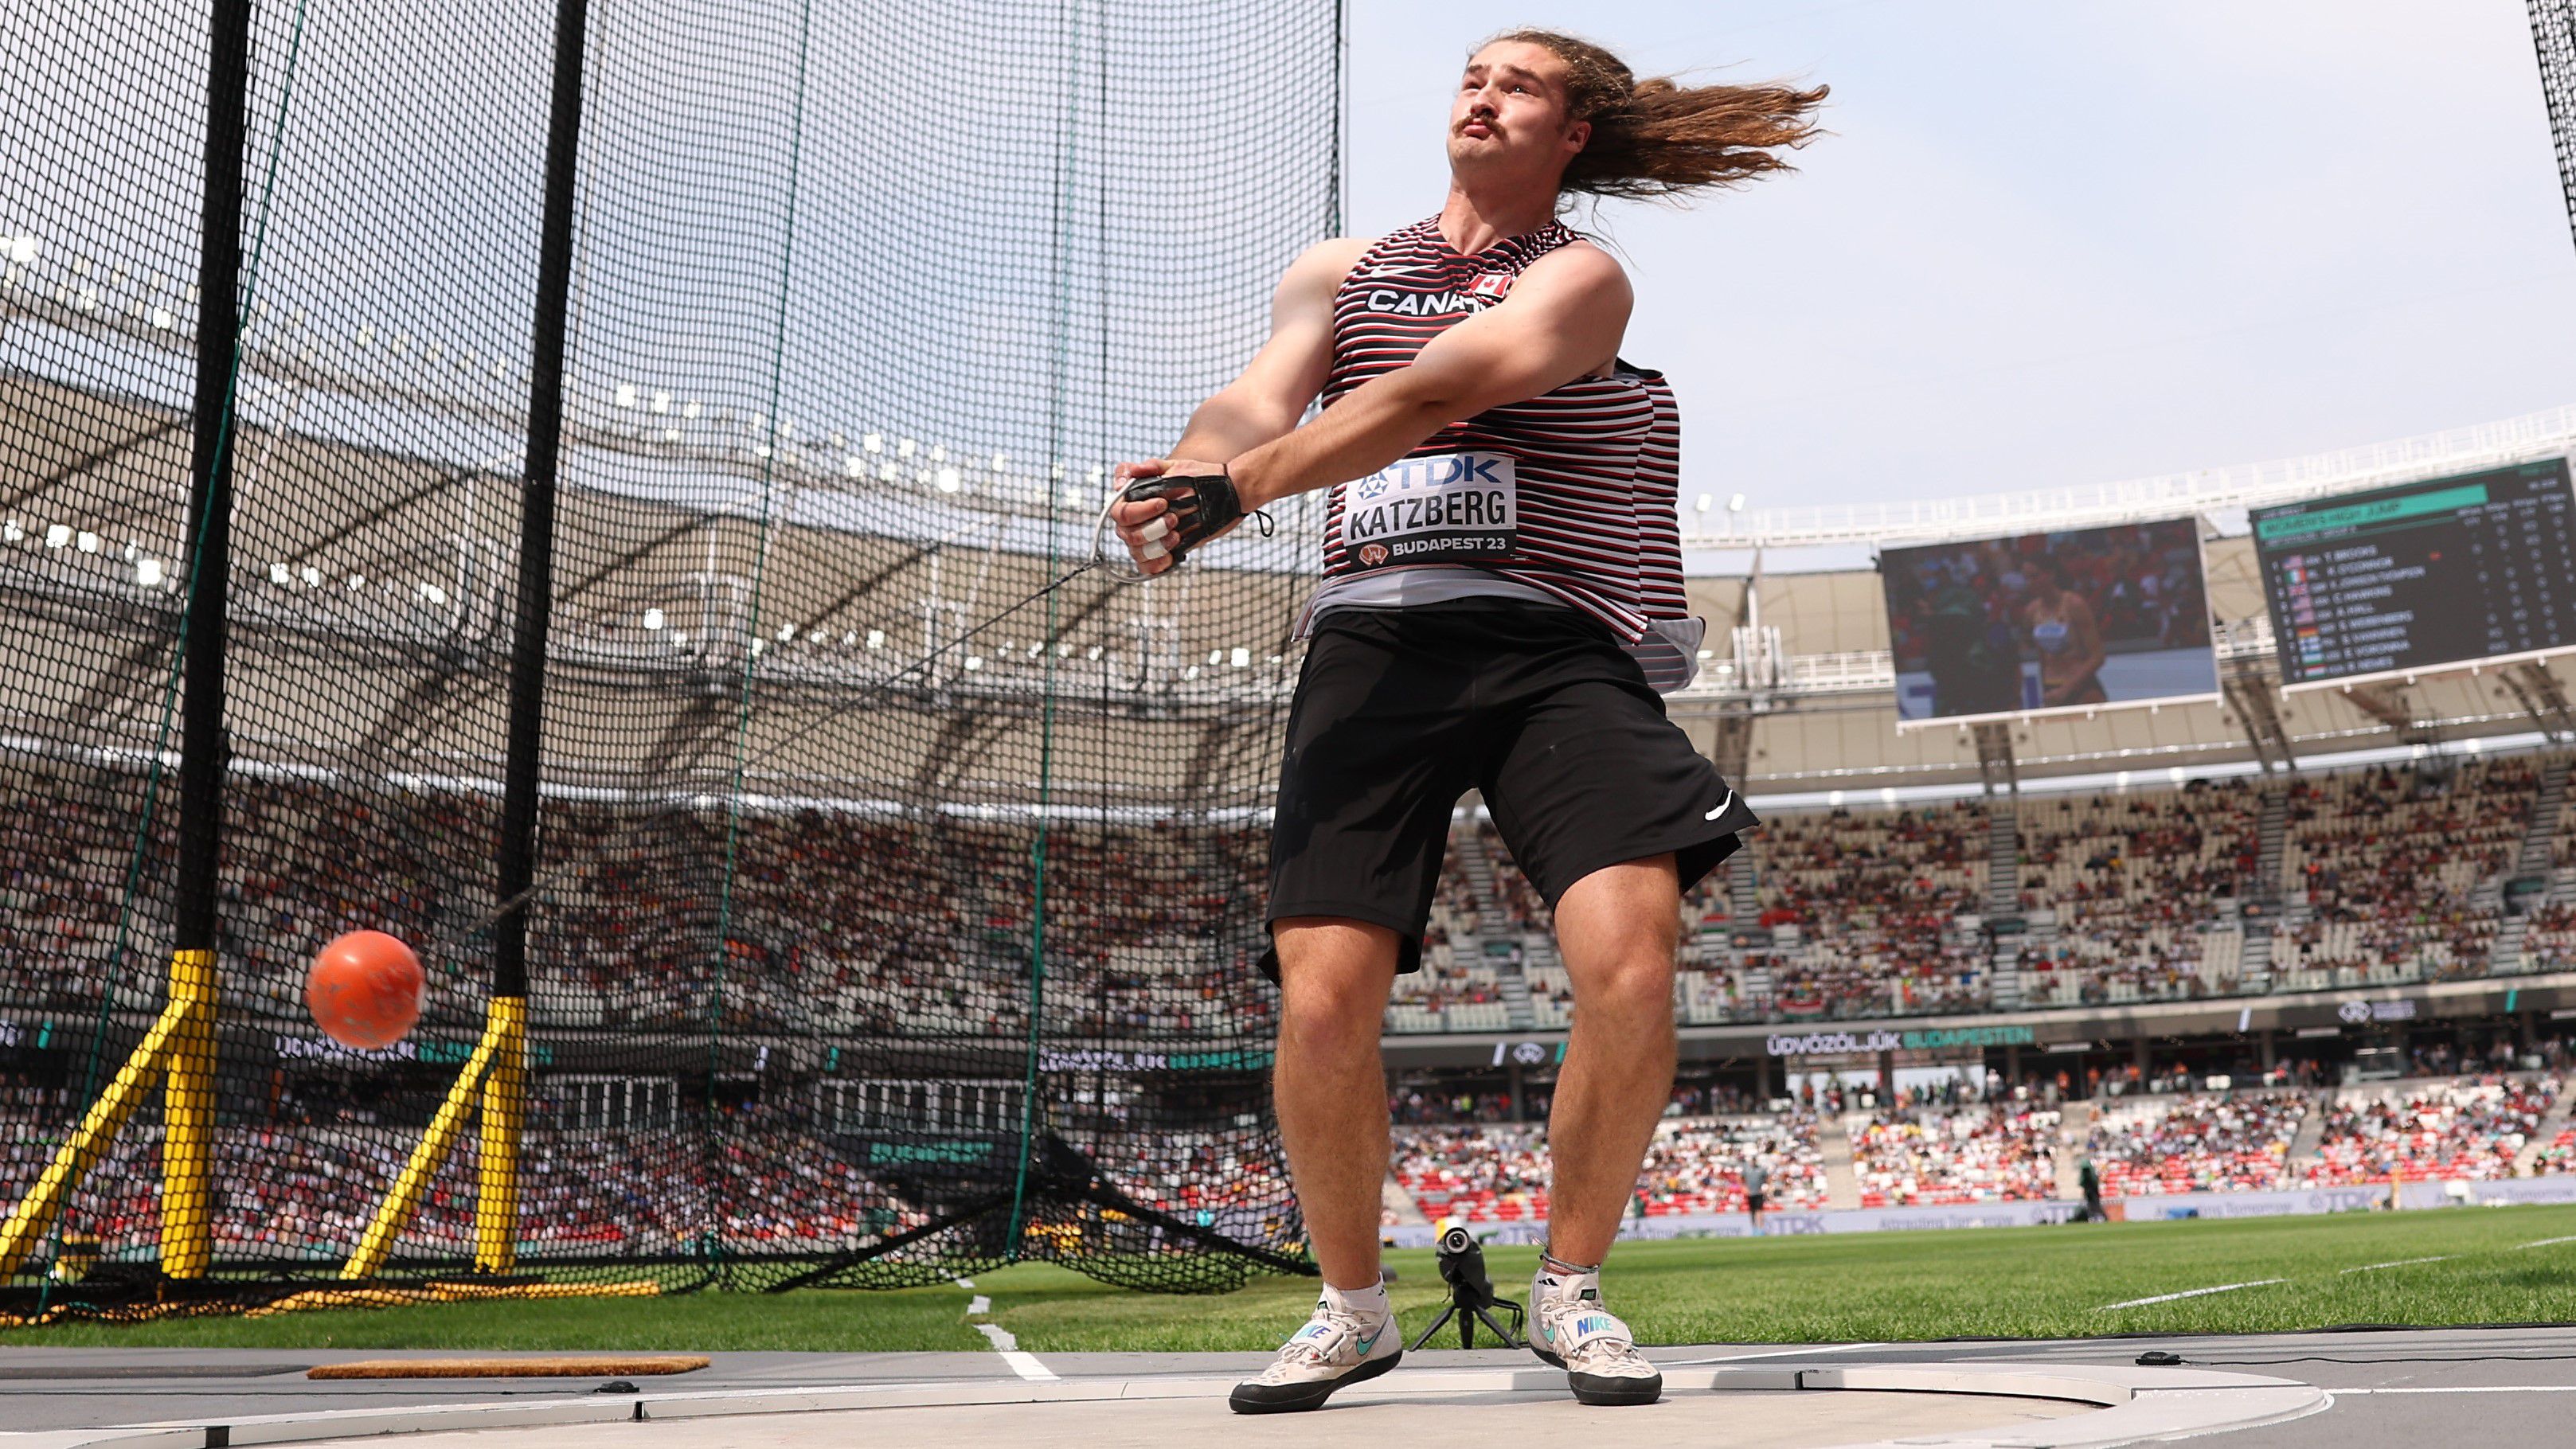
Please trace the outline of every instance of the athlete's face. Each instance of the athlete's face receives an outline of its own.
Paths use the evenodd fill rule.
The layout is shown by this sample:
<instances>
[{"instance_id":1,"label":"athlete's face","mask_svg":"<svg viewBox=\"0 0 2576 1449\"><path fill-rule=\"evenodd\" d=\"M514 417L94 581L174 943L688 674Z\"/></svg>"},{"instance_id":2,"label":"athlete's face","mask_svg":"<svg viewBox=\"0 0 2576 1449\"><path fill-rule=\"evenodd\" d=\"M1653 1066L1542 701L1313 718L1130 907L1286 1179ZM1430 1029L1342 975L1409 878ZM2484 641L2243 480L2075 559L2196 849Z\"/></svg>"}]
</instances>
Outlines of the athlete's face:
<instances>
[{"instance_id":1,"label":"athlete's face","mask_svg":"<svg viewBox=\"0 0 2576 1449\"><path fill-rule=\"evenodd\" d=\"M1525 178L1552 186L1566 165L1590 137L1590 122L1568 120L1564 62L1546 48L1525 42L1503 41L1485 47L1470 58L1453 101L1447 147L1454 173L1493 179Z\"/></svg>"}]
</instances>

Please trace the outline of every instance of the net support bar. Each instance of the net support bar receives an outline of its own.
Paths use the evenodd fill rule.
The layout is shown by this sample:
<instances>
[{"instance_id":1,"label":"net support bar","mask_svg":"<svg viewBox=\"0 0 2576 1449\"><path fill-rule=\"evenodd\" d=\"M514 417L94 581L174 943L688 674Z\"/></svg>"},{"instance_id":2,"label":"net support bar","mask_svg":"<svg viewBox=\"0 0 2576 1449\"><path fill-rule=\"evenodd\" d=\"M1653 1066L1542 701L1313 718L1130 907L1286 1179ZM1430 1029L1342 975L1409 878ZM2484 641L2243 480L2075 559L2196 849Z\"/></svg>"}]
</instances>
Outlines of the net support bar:
<instances>
[{"instance_id":1,"label":"net support bar","mask_svg":"<svg viewBox=\"0 0 2576 1449\"><path fill-rule=\"evenodd\" d=\"M343 1280L376 1277L411 1221L469 1117L493 1099L486 1080L497 1062L508 1059L505 1112L515 1121L524 1070L525 1000L520 997L495 997L489 1005L485 1030L341 1273ZM497 1206L477 1198L478 1258L485 1256L494 1237L515 1239L516 1132L496 1133L488 1116L477 1190L498 1180L506 1183L512 1201L507 1220L496 1220Z\"/></svg>"},{"instance_id":2,"label":"net support bar","mask_svg":"<svg viewBox=\"0 0 2576 1449\"><path fill-rule=\"evenodd\" d=\"M523 997L496 997L491 1004L489 1034L497 1037L492 1062L482 1085L476 1214L477 1270L489 1274L507 1274L515 1268L519 1206L519 1168L526 1085L525 1054L526 1004Z\"/></svg>"},{"instance_id":3,"label":"net support bar","mask_svg":"<svg viewBox=\"0 0 2576 1449\"><path fill-rule=\"evenodd\" d=\"M214 952L188 949L173 954L168 1002L163 1012L0 1228L0 1279L14 1274L46 1233L66 1196L78 1188L159 1076L166 1074L163 1210L161 1248L164 1271L178 1277L202 1276L211 1254L211 1201L191 1185L210 1181L212 1160Z\"/></svg>"},{"instance_id":4,"label":"net support bar","mask_svg":"<svg viewBox=\"0 0 2576 1449\"><path fill-rule=\"evenodd\" d=\"M169 999L176 1022L165 1048L163 1172L160 1250L162 1271L171 1278L192 1279L204 1276L212 1257L213 1178L216 1077L215 1007L218 995L215 951L182 949L173 953Z\"/></svg>"}]
</instances>

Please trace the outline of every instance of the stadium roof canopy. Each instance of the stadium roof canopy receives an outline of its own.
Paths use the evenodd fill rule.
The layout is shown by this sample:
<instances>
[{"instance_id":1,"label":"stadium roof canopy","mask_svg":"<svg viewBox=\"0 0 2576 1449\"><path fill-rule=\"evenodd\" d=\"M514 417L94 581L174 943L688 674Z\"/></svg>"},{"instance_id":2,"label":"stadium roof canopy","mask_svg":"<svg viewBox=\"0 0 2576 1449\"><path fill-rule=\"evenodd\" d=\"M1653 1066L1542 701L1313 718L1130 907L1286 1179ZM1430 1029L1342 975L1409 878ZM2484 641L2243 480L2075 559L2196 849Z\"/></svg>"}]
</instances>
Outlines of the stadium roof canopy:
<instances>
[{"instance_id":1,"label":"stadium roof canopy","mask_svg":"<svg viewBox=\"0 0 2576 1449\"><path fill-rule=\"evenodd\" d=\"M844 773L868 710L905 710L911 778L964 799L1020 799L1037 765L1044 697L1097 727L1072 769L1115 801L1262 800L1271 763L1241 735L1276 728L1297 663L1289 626L1308 583L1317 509L1291 507L1276 538L1236 541L1175 581L1122 589L1095 571L1038 603L1022 603L1090 552L1099 463L977 456L884 429L793 438L765 419L687 413L644 392L575 376L565 437L555 687L665 699L652 727L563 742L573 774L623 775L649 760L680 778L729 761L729 692L744 650L760 653L765 726L795 734L762 753L780 793L864 791ZM2564 659L2281 696L2243 508L2567 452L2576 441L2576 408L2523 418L2309 458L2027 494L1684 518L1689 549L1763 550L1763 568L1689 582L1711 634L1700 681L1670 703L1699 744L1757 795L1974 787L2003 778L2162 776L2290 765L2344 752L2508 744L2571 731ZM245 755L436 759L479 779L499 753L498 698L514 569L523 384L498 366L303 337L255 324L241 388L235 605L248 701L259 669L378 668L403 674L371 716L254 719L242 730ZM166 625L185 574L186 316L23 278L0 284L0 406L22 417L28 455L0 460L0 592L41 605L63 632L126 631L69 699L34 699L10 683L4 728L31 737L63 709L117 718L142 742L166 681ZM1968 538L2178 516L2201 517L2224 699L1900 733L1885 613L1874 571L1778 572L1798 548ZM113 395L68 378L119 378Z\"/></svg>"}]
</instances>

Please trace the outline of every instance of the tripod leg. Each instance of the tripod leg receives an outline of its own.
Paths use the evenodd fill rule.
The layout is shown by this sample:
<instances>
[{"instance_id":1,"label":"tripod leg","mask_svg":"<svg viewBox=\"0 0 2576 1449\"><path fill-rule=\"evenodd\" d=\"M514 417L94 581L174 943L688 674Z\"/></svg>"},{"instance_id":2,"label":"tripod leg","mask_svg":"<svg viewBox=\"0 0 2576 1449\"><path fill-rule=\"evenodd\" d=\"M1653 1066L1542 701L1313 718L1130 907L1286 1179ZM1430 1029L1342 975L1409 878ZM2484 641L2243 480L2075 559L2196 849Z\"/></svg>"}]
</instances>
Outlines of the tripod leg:
<instances>
[{"instance_id":1,"label":"tripod leg","mask_svg":"<svg viewBox=\"0 0 2576 1449\"><path fill-rule=\"evenodd\" d=\"M1525 1346L1516 1333L1507 1329L1483 1308L1479 1307L1471 1311L1475 1319L1483 1322L1496 1336L1505 1348L1516 1348ZM1516 1324L1522 1319L1516 1305L1509 1304L1507 1300L1497 1300L1504 1306L1514 1308L1513 1318ZM1461 1319L1462 1337L1467 1327L1467 1320Z\"/></svg>"},{"instance_id":2,"label":"tripod leg","mask_svg":"<svg viewBox=\"0 0 2576 1449\"><path fill-rule=\"evenodd\" d=\"M1442 1326L1449 1322L1456 1312L1456 1305L1453 1301L1442 1309L1440 1313L1410 1346L1409 1351L1420 1350Z\"/></svg>"}]
</instances>

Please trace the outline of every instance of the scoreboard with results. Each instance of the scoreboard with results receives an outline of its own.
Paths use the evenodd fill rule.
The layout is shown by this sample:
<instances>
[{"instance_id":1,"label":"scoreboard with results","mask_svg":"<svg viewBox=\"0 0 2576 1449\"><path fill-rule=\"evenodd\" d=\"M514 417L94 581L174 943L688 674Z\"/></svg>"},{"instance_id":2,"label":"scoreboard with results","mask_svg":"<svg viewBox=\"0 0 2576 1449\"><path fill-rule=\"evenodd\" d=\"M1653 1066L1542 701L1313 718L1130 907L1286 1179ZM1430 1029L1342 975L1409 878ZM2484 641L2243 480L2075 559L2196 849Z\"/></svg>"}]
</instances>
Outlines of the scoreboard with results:
<instances>
[{"instance_id":1,"label":"scoreboard with results","mask_svg":"<svg viewBox=\"0 0 2576 1449\"><path fill-rule=\"evenodd\" d=\"M2576 647L2576 504L2563 458L2252 510L2252 528L2285 687L2331 683Z\"/></svg>"}]
</instances>

